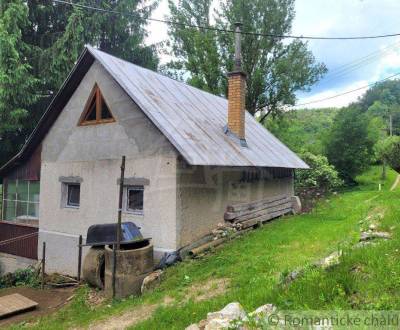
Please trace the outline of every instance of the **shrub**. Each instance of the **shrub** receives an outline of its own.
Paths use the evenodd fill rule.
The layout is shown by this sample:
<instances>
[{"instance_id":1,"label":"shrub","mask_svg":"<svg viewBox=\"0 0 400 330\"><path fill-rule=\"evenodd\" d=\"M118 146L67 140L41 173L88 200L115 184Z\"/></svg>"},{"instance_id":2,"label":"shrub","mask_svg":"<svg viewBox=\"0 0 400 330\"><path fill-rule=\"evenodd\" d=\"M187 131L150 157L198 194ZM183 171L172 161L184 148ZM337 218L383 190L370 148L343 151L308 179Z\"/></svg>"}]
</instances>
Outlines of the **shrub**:
<instances>
[{"instance_id":1,"label":"shrub","mask_svg":"<svg viewBox=\"0 0 400 330\"><path fill-rule=\"evenodd\" d=\"M391 167L396 171L400 173L400 136L393 136L379 142L376 146L377 153L379 158L385 161Z\"/></svg>"},{"instance_id":2,"label":"shrub","mask_svg":"<svg viewBox=\"0 0 400 330\"><path fill-rule=\"evenodd\" d=\"M334 166L329 164L328 160L325 156L319 155L315 155L311 153L307 152L301 156L304 161L310 166L310 170L298 170L296 173L296 188L304 190L308 189L311 190L319 190L323 192L330 191L343 185L343 181L339 177L339 173L335 170Z\"/></svg>"},{"instance_id":3,"label":"shrub","mask_svg":"<svg viewBox=\"0 0 400 330\"><path fill-rule=\"evenodd\" d=\"M30 268L16 270L14 273L8 273L1 277L0 278L0 288L3 288L15 286L23 286L38 287L40 283L37 272L33 267L28 267Z\"/></svg>"}]
</instances>

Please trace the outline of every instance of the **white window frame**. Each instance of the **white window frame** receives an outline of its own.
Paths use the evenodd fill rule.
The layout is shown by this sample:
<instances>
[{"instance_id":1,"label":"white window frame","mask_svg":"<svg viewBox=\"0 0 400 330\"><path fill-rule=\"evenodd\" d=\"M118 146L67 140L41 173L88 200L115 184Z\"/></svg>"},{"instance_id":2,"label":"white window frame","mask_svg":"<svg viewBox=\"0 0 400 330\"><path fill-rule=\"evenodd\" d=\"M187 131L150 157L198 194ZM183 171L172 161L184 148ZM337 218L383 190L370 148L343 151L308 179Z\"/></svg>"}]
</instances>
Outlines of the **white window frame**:
<instances>
[{"instance_id":1,"label":"white window frame","mask_svg":"<svg viewBox=\"0 0 400 330\"><path fill-rule=\"evenodd\" d=\"M124 187L124 196L125 194L124 203L124 209L126 213L137 215L144 215L144 186L142 185L131 185L133 186L128 186ZM129 206L129 191L132 191L130 190L138 191L142 191L143 193L142 209L130 209Z\"/></svg>"},{"instance_id":2,"label":"white window frame","mask_svg":"<svg viewBox=\"0 0 400 330\"><path fill-rule=\"evenodd\" d=\"M16 192L17 191L18 193L18 186L20 181L25 182L27 182L28 188L28 193L27 191L28 199L29 200L21 200L16 198L10 199L6 198L5 190L5 186L3 182L2 195L2 212L1 216L3 220L6 220L6 214L5 202L10 202L15 203L15 211L13 220L9 220L7 221L19 220L17 219L24 220L39 220L39 213L37 217L29 215L29 206L32 205L39 205L41 200L37 201L31 201L30 198L30 188L31 182L41 182L38 180L25 180L15 179L11 179L7 181L7 191L9 182L8 181L15 181ZM17 218L18 203L27 203L25 215L19 216Z\"/></svg>"}]
</instances>

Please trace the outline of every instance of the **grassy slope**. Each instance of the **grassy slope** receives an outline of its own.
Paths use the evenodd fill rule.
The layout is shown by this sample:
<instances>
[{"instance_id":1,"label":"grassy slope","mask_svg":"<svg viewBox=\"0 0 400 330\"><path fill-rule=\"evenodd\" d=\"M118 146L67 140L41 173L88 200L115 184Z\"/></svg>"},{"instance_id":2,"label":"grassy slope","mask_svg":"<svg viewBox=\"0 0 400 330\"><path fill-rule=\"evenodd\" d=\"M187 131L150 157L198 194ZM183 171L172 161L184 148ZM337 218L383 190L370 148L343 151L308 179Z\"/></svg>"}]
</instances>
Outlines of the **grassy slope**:
<instances>
[{"instance_id":1,"label":"grassy slope","mask_svg":"<svg viewBox=\"0 0 400 330\"><path fill-rule=\"evenodd\" d=\"M167 270L166 279L158 290L141 298L133 298L92 309L85 304L86 288L81 289L73 303L53 316L45 318L36 323L35 328L42 329L54 329L88 325L92 321L108 317L143 303L154 303L162 300L166 296L172 297L181 303L158 308L152 318L135 326L135 329L181 329L188 325L205 317L208 311L218 310L231 301L238 301L249 311L265 303L275 303L281 308L291 309L302 308L319 309L338 308L400 308L400 268L397 233L400 229L394 228L394 237L392 241L346 254L341 265L328 272L311 270L287 288L278 285L280 279L283 274L317 260L335 250L357 241L359 236L359 222L375 210L384 210L385 216L382 222L382 228L387 229L396 224L400 211L397 205L400 194L400 190L390 192L389 188L396 174L390 171L382 192L376 191L379 180L379 169L375 168L360 178L362 185L355 189L321 201L311 214L288 217L269 223L262 228L226 244L220 249L200 259L187 261ZM182 303L190 286L196 283L203 283L216 278L229 278L231 282L225 294L203 301L190 300ZM354 274L350 271L355 265L362 271Z\"/></svg>"}]
</instances>

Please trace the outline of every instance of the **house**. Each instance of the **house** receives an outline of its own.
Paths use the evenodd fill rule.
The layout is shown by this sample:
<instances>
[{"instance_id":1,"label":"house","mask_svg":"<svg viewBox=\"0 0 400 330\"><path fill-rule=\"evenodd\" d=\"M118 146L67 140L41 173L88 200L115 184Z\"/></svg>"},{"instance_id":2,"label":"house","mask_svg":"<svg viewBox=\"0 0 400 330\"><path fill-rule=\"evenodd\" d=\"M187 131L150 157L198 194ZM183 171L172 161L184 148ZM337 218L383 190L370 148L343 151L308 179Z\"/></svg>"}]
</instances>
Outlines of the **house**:
<instances>
[{"instance_id":1,"label":"house","mask_svg":"<svg viewBox=\"0 0 400 330\"><path fill-rule=\"evenodd\" d=\"M306 164L244 110L245 76L239 66L229 76L229 100L208 93L144 68L132 64L88 46L81 55L76 65L51 103L32 134L20 152L0 169L4 190L1 227L0 232L24 238L13 249L0 251L22 256L28 261L37 258L42 242L47 242L46 270L76 275L78 235L85 235L89 226L93 224L115 222L117 215L121 156L126 155L125 184L123 198L123 221L132 221L141 228L143 235L152 238L157 257L186 245L208 233L222 221L228 203L251 201L282 194L293 196L294 168L307 168Z\"/></svg>"}]
</instances>

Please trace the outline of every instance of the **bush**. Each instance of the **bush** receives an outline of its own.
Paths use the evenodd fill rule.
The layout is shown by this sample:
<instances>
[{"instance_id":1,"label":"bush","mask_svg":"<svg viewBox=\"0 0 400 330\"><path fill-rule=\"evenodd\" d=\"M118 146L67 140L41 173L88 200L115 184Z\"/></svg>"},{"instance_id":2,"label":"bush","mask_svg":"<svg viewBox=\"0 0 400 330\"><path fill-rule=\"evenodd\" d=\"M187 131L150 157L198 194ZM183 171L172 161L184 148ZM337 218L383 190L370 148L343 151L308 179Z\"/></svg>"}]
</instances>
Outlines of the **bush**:
<instances>
[{"instance_id":1,"label":"bush","mask_svg":"<svg viewBox=\"0 0 400 330\"><path fill-rule=\"evenodd\" d=\"M40 281L37 272L33 267L28 267L30 268L16 270L14 273L8 273L1 277L0 278L0 288L3 288L15 286L22 286L39 287Z\"/></svg>"},{"instance_id":2,"label":"bush","mask_svg":"<svg viewBox=\"0 0 400 330\"><path fill-rule=\"evenodd\" d=\"M335 170L334 166L329 164L328 160L325 156L319 155L315 155L311 153L307 152L300 157L310 166L310 170L298 170L296 173L296 188L303 190L318 190L322 192L330 191L343 185L343 181L339 177L339 173Z\"/></svg>"},{"instance_id":3,"label":"bush","mask_svg":"<svg viewBox=\"0 0 400 330\"><path fill-rule=\"evenodd\" d=\"M393 136L379 142L376 146L378 157L384 161L392 168L396 171L400 173L400 136Z\"/></svg>"}]
</instances>

